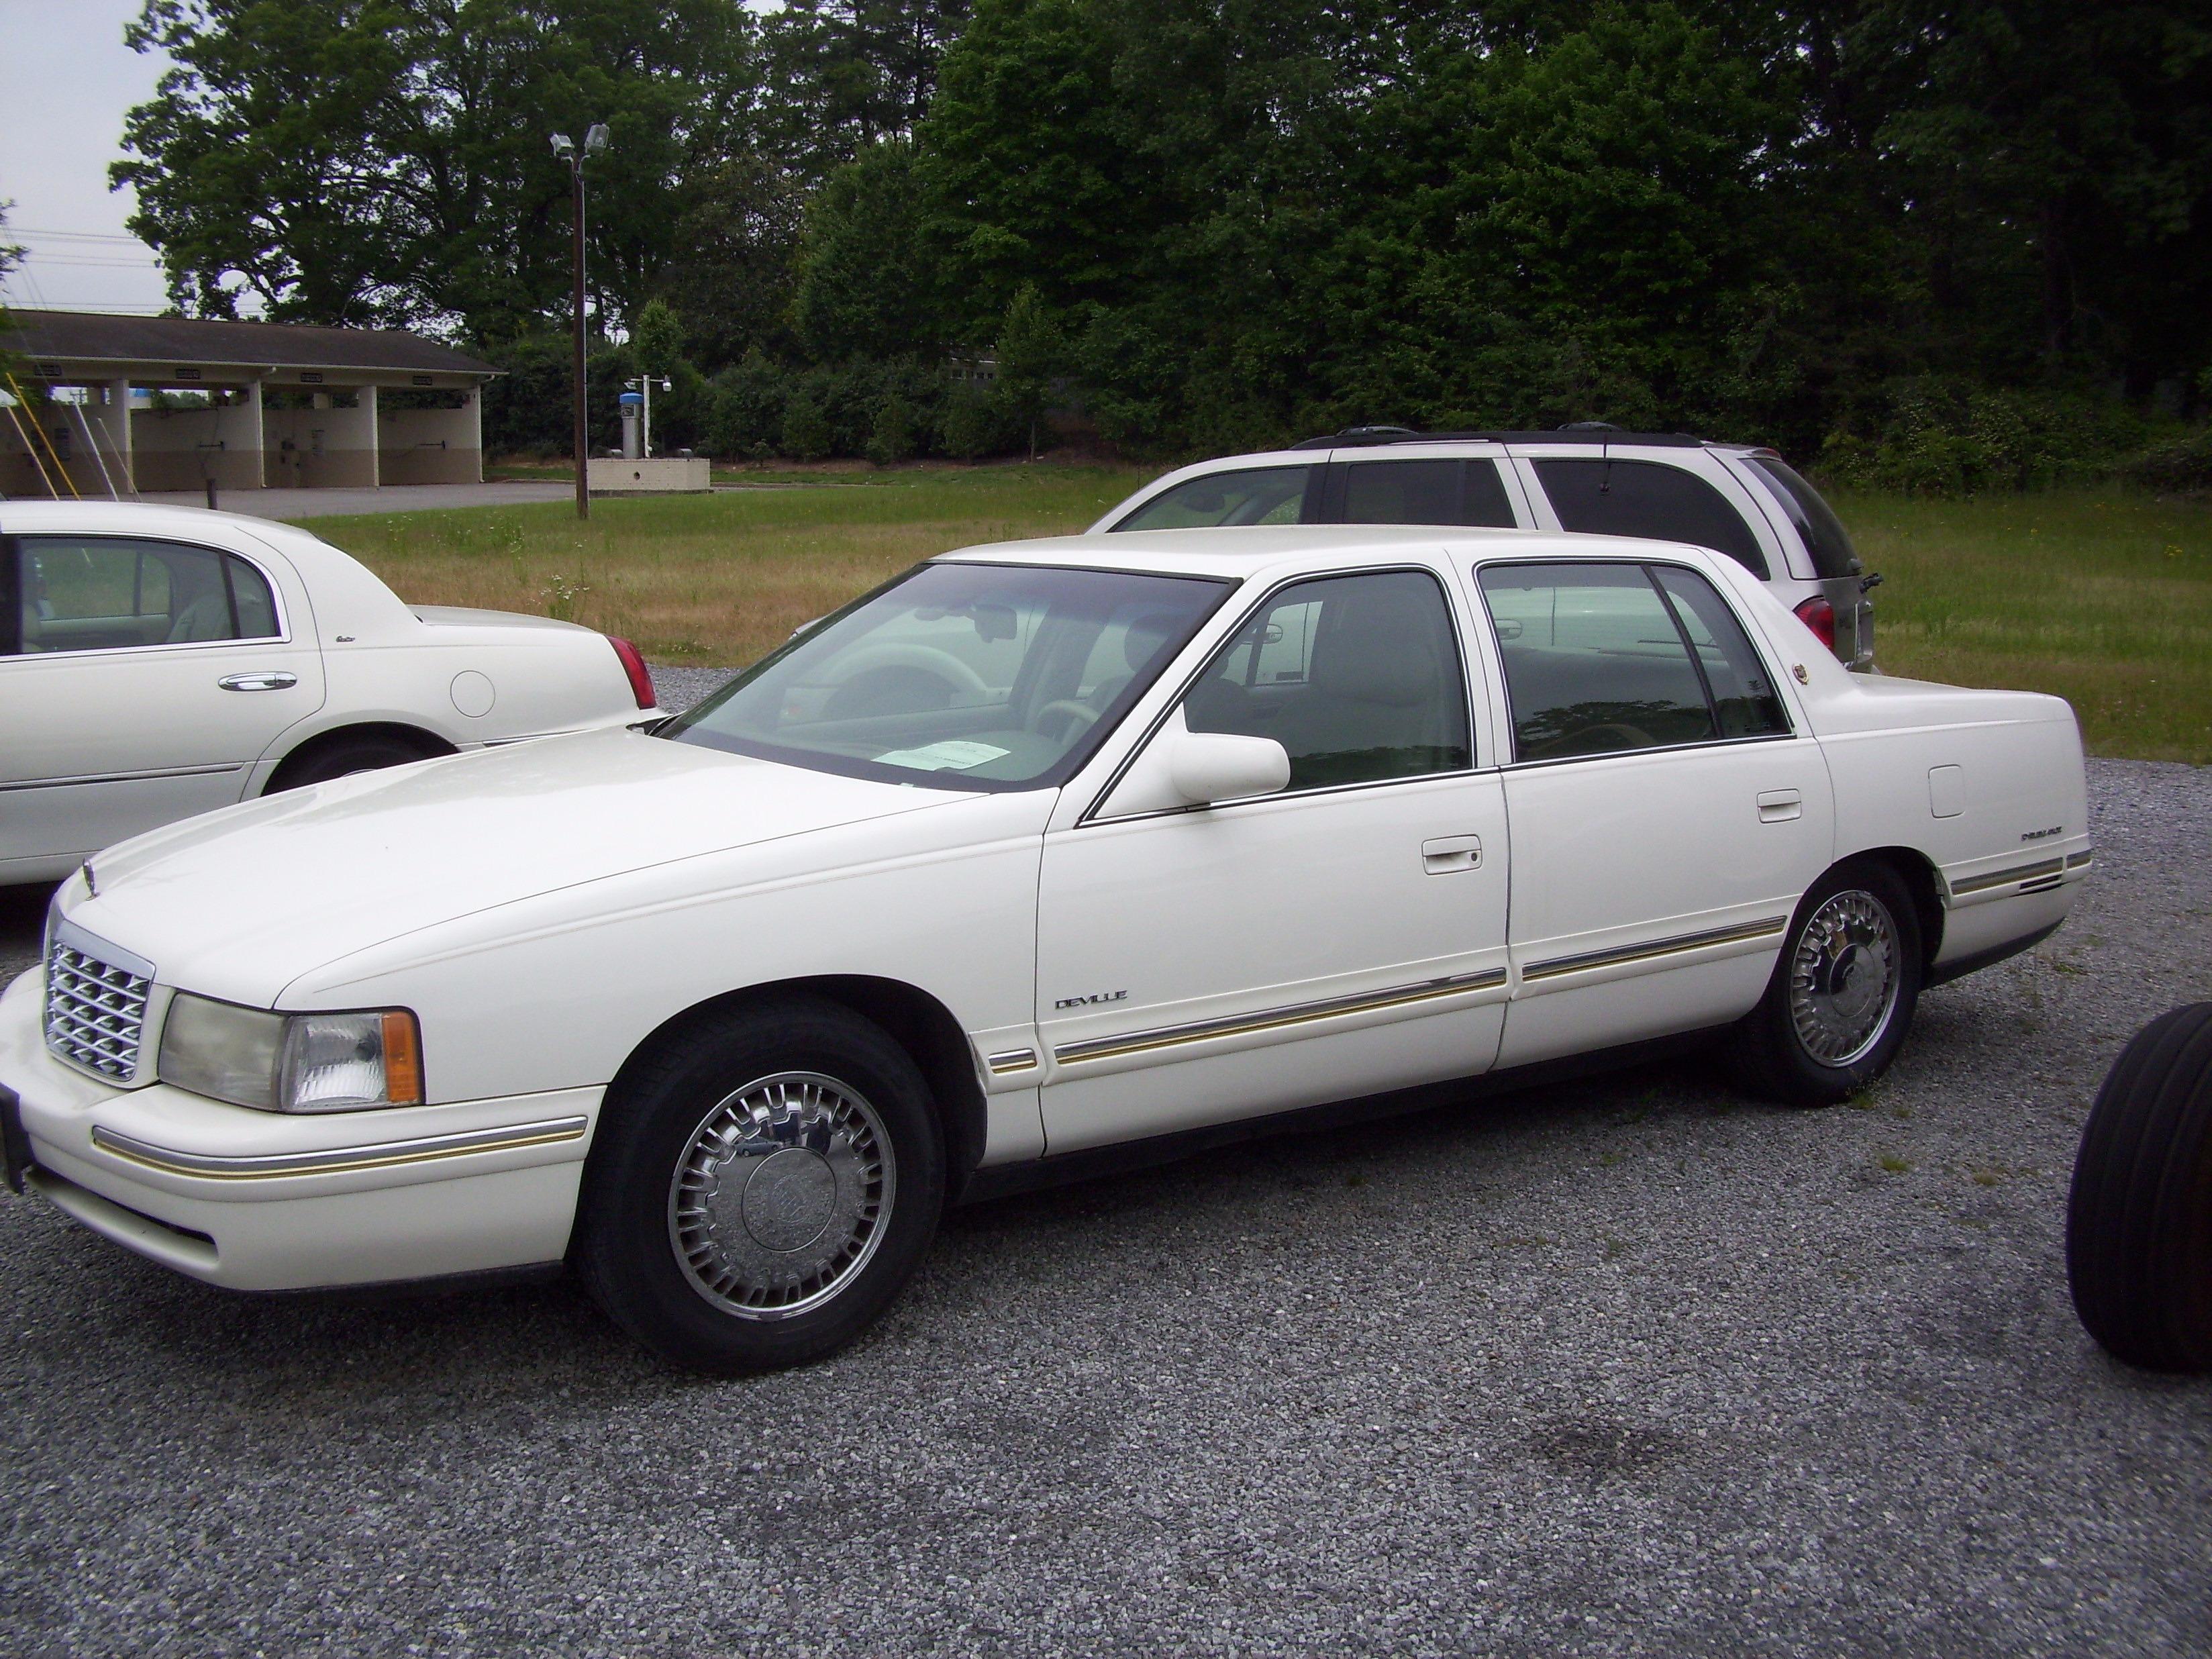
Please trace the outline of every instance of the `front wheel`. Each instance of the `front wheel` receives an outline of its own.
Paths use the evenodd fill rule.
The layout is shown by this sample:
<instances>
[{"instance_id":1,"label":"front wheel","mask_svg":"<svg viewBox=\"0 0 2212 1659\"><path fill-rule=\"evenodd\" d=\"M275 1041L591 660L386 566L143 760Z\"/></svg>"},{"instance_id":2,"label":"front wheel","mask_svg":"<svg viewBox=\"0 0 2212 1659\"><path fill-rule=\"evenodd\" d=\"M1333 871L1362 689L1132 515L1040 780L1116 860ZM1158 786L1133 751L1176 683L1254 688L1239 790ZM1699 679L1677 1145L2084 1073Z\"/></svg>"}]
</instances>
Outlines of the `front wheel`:
<instances>
[{"instance_id":1,"label":"front wheel","mask_svg":"<svg viewBox=\"0 0 2212 1659\"><path fill-rule=\"evenodd\" d=\"M1902 878L1887 864L1863 860L1838 866L1814 884L1796 908L1767 989L1757 1007L1738 1025L1724 1054L1737 1079L1753 1092L1788 1104L1824 1106L1839 1103L1886 1072L1906 1038L1922 981L1922 945L1917 913Z\"/></svg>"},{"instance_id":2,"label":"front wheel","mask_svg":"<svg viewBox=\"0 0 2212 1659\"><path fill-rule=\"evenodd\" d=\"M770 1370L821 1358L857 1337L889 1306L919 1265L933 1236L945 1192L943 1141L926 1084L910 1059L881 1029L833 1003L793 997L728 1013L631 1066L604 1109L585 1179L575 1255L587 1287L608 1314L640 1341L677 1365L721 1375Z\"/></svg>"}]
</instances>

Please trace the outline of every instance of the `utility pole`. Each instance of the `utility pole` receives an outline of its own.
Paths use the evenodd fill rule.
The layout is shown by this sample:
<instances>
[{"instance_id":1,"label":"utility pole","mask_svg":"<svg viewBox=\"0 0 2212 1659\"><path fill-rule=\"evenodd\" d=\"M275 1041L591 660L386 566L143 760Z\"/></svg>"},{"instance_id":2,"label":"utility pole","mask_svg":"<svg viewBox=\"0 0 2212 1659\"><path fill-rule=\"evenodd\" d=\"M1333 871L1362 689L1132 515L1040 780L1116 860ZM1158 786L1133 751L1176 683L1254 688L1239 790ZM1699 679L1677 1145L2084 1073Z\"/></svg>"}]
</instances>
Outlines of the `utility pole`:
<instances>
[{"instance_id":1,"label":"utility pole","mask_svg":"<svg viewBox=\"0 0 2212 1659\"><path fill-rule=\"evenodd\" d=\"M551 134L550 143L556 157L566 161L571 169L573 190L573 312L574 331L573 424L576 512L580 520L589 517L589 494L587 479L588 440L586 388L586 282L584 161L587 156L603 153L608 146L608 127L597 122L588 128L580 149L566 133Z\"/></svg>"}]
</instances>

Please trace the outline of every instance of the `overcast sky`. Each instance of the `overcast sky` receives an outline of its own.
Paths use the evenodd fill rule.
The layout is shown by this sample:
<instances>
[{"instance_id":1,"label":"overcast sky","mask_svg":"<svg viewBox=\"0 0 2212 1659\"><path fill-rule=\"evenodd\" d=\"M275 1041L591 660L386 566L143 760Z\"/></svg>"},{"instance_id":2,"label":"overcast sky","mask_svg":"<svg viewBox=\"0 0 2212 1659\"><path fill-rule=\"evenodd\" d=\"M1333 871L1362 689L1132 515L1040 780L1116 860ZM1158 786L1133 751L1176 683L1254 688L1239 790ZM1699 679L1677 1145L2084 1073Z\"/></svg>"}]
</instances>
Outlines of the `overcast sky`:
<instances>
[{"instance_id":1,"label":"overcast sky","mask_svg":"<svg viewBox=\"0 0 2212 1659\"><path fill-rule=\"evenodd\" d=\"M28 249L29 258L0 288L0 296L11 305L152 313L166 307L164 281L153 252L124 233L124 222L134 209L131 192L108 191L106 168L118 158L125 113L151 96L166 60L135 53L123 44L123 27L139 13L142 0L0 0L0 202L13 201L4 240Z\"/></svg>"}]
</instances>

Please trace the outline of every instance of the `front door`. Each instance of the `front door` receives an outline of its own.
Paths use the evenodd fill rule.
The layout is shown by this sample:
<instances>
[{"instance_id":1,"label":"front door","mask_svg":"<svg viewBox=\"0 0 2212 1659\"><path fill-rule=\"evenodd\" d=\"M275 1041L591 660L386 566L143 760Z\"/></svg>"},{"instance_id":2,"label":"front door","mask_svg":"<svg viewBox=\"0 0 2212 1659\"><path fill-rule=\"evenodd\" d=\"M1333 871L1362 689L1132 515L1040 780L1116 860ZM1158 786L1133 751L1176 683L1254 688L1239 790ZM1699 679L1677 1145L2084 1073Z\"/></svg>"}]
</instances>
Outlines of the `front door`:
<instances>
[{"instance_id":1,"label":"front door","mask_svg":"<svg viewBox=\"0 0 2212 1659\"><path fill-rule=\"evenodd\" d=\"M13 562L13 606L0 642L0 704L8 740L0 745L0 876L88 854L157 825L240 799L250 769L283 731L321 705L322 665L309 624L287 616L278 588L256 564L231 552L165 539L27 534L0 549Z\"/></svg>"},{"instance_id":2,"label":"front door","mask_svg":"<svg viewBox=\"0 0 2212 1659\"><path fill-rule=\"evenodd\" d=\"M1037 1019L1049 1066L1042 1097L1048 1153L1056 1153L1485 1070L1495 1058L1505 993L1506 822L1498 772L1474 769L1467 675L1450 601L1434 573L1397 568L1293 582L1266 598L1193 684L1176 714L1189 729L1273 737L1285 744L1292 765L1290 787L1276 794L1184 811L1084 822L1046 838L1040 888Z\"/></svg>"},{"instance_id":3,"label":"front door","mask_svg":"<svg viewBox=\"0 0 2212 1659\"><path fill-rule=\"evenodd\" d=\"M1491 563L1476 574L1493 622L1511 711L1516 754L1504 781L1515 845L1511 939L1517 988L1503 1039L1500 1065L1516 1065L1722 1023L1748 1012L1764 990L1797 901L1832 859L1832 792L1817 740L1795 729L1768 665L1712 581L1686 565L1626 561Z\"/></svg>"}]
</instances>

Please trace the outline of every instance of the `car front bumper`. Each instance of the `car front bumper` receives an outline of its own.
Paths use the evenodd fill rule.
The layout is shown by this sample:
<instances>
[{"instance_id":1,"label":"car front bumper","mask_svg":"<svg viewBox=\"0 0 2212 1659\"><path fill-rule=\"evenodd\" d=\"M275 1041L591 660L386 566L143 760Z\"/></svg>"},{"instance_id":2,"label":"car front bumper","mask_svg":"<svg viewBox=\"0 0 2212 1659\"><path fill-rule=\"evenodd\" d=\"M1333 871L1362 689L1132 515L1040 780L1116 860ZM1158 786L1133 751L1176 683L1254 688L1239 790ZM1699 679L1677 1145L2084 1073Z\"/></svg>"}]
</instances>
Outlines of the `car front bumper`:
<instances>
[{"instance_id":1,"label":"car front bumper","mask_svg":"<svg viewBox=\"0 0 2212 1659\"><path fill-rule=\"evenodd\" d=\"M220 1286L248 1291L302 1290L415 1280L557 1262L567 1250L582 1168L604 1089L592 1087L422 1107L303 1116L250 1111L159 1084L118 1091L53 1059L41 1039L42 972L32 970L0 994L0 1119L6 1129L9 1174L94 1231L176 1270Z\"/></svg>"}]
</instances>

